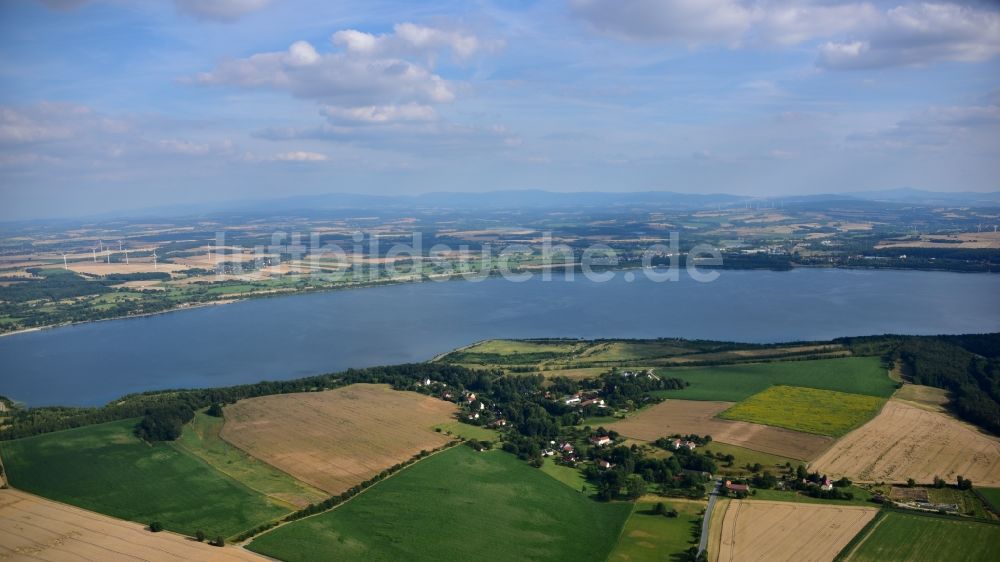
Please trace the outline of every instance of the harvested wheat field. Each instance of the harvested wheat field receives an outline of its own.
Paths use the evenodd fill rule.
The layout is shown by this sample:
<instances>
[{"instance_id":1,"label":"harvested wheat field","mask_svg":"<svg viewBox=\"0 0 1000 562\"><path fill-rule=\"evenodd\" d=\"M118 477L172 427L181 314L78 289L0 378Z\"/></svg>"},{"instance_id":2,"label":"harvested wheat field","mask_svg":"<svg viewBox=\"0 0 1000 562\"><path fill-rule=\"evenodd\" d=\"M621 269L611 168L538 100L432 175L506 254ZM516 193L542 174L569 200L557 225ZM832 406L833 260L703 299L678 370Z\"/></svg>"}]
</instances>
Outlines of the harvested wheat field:
<instances>
[{"instance_id":1,"label":"harvested wheat field","mask_svg":"<svg viewBox=\"0 0 1000 562\"><path fill-rule=\"evenodd\" d=\"M883 481L900 482L912 478L921 483L931 483L935 475L950 481L961 475L970 479L978 486L1000 486L1000 440L985 435L974 428L943 413L930 411L895 400L890 400L877 417L847 435L812 464L811 469L833 475L845 475L859 481Z\"/></svg>"},{"instance_id":2,"label":"harvested wheat field","mask_svg":"<svg viewBox=\"0 0 1000 562\"><path fill-rule=\"evenodd\" d=\"M804 460L814 459L834 442L832 438L753 423L718 419L716 415L732 406L733 402L707 401L667 400L623 421L612 424L608 427L626 436L648 441L674 434L710 434L714 440L781 456Z\"/></svg>"},{"instance_id":3,"label":"harvested wheat field","mask_svg":"<svg viewBox=\"0 0 1000 562\"><path fill-rule=\"evenodd\" d=\"M225 408L225 424L221 432L222 438L258 458L313 486L332 494L337 494L416 454L445 444L449 438L432 430L434 425L451 421L456 410L454 404L412 392L395 391L386 385L357 384L330 391L267 396L240 401Z\"/></svg>"},{"instance_id":4,"label":"harvested wheat field","mask_svg":"<svg viewBox=\"0 0 1000 562\"><path fill-rule=\"evenodd\" d=\"M733 500L725 511L719 547L718 562L781 561L791 561L800 562L817 561L827 562L833 559L840 551L877 513L879 509L859 506L844 506L749 500Z\"/></svg>"},{"instance_id":5,"label":"harvested wheat field","mask_svg":"<svg viewBox=\"0 0 1000 562\"><path fill-rule=\"evenodd\" d=\"M261 561L265 559L243 549L232 547L218 548L167 532L151 533L139 524L120 520L45 499L12 489L0 490L0 560L87 561L103 562L125 560L172 561L211 561L216 562Z\"/></svg>"}]
</instances>

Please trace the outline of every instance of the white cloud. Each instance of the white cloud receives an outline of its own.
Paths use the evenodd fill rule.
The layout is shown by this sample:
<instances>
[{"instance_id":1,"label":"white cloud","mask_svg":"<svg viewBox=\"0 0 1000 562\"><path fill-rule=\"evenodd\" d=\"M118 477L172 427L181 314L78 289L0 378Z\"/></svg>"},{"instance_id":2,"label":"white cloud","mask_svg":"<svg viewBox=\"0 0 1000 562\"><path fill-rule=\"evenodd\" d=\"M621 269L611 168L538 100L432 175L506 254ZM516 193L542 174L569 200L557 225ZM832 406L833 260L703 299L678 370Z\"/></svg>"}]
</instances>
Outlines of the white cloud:
<instances>
[{"instance_id":1,"label":"white cloud","mask_svg":"<svg viewBox=\"0 0 1000 562\"><path fill-rule=\"evenodd\" d=\"M251 88L266 88L287 91L298 97L318 100L330 104L354 106L417 102L424 103L446 103L456 98L453 86L427 68L399 58L373 58L357 56L351 52L318 53L312 45L304 41L296 41L285 51L255 54L247 58L222 62L214 71L198 74L196 82L206 85L230 85Z\"/></svg>"},{"instance_id":2,"label":"white cloud","mask_svg":"<svg viewBox=\"0 0 1000 562\"><path fill-rule=\"evenodd\" d=\"M1000 55L1000 11L988 4L961 4L949 2L910 2L883 9L871 2L799 2L788 0L570 0L572 11L598 32L631 41L741 46L758 45L790 46L818 41L818 66L833 69L847 69L918 65L947 61L978 62Z\"/></svg>"},{"instance_id":3,"label":"white cloud","mask_svg":"<svg viewBox=\"0 0 1000 562\"><path fill-rule=\"evenodd\" d=\"M356 107L348 107L326 106L321 109L321 113L334 121L363 124L380 124L398 121L432 121L438 118L434 107L412 103L399 105L364 106Z\"/></svg>"},{"instance_id":4,"label":"white cloud","mask_svg":"<svg viewBox=\"0 0 1000 562\"><path fill-rule=\"evenodd\" d=\"M937 148L955 144L969 145L970 138L978 138L983 141L984 146L992 144L1000 133L1000 105L994 104L981 105L937 107L931 107L915 113L904 119L900 120L888 127L856 132L847 136L847 140L851 143L865 147L873 146L896 149L909 148Z\"/></svg>"},{"instance_id":5,"label":"white cloud","mask_svg":"<svg viewBox=\"0 0 1000 562\"><path fill-rule=\"evenodd\" d=\"M74 104L50 102L41 102L30 106L17 108L0 106L0 144L9 145L18 145L56 141L69 139L82 134L97 133L117 134L127 131L130 126L126 121L96 115L89 107Z\"/></svg>"},{"instance_id":6,"label":"white cloud","mask_svg":"<svg viewBox=\"0 0 1000 562\"><path fill-rule=\"evenodd\" d=\"M376 35L352 29L338 31L330 38L334 44L344 47L347 52L362 56L408 56L434 54L444 51L450 51L457 60L465 60L482 51L493 51L502 46L502 42L482 40L474 35L454 30L449 30L408 23L395 24L392 33Z\"/></svg>"},{"instance_id":7,"label":"white cloud","mask_svg":"<svg viewBox=\"0 0 1000 562\"><path fill-rule=\"evenodd\" d=\"M841 69L852 69L918 65L944 61L976 62L986 60L1000 54L1000 12L953 4L922 3L895 7L887 11L877 24L873 26L863 39L830 41L820 47L818 63L823 67Z\"/></svg>"},{"instance_id":8,"label":"white cloud","mask_svg":"<svg viewBox=\"0 0 1000 562\"><path fill-rule=\"evenodd\" d=\"M294 151L292 152L278 153L273 158L278 161L291 162L310 162L310 163L327 161L328 157L324 154L315 152L303 151Z\"/></svg>"},{"instance_id":9,"label":"white cloud","mask_svg":"<svg viewBox=\"0 0 1000 562\"><path fill-rule=\"evenodd\" d=\"M224 22L232 22L249 13L262 9L268 4L270 0L175 0L178 9L182 12L200 19Z\"/></svg>"}]
</instances>

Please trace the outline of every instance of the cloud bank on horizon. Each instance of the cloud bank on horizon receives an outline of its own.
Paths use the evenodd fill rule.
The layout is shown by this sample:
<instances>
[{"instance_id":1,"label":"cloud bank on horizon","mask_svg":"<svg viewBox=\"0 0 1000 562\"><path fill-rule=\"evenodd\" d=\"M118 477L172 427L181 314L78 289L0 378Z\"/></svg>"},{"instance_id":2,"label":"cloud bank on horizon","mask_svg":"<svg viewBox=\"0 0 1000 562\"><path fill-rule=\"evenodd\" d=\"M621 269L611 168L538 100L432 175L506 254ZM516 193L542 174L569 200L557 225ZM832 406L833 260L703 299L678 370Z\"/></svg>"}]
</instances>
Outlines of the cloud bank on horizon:
<instances>
[{"instance_id":1,"label":"cloud bank on horizon","mask_svg":"<svg viewBox=\"0 0 1000 562\"><path fill-rule=\"evenodd\" d=\"M536 188L554 190L726 192L741 194L801 194L908 186L943 191L1000 190L1000 5L986 1L600 0L437 2L275 0L11 0L0 5L0 219L71 215L154 205L329 192L402 193Z\"/></svg>"}]
</instances>

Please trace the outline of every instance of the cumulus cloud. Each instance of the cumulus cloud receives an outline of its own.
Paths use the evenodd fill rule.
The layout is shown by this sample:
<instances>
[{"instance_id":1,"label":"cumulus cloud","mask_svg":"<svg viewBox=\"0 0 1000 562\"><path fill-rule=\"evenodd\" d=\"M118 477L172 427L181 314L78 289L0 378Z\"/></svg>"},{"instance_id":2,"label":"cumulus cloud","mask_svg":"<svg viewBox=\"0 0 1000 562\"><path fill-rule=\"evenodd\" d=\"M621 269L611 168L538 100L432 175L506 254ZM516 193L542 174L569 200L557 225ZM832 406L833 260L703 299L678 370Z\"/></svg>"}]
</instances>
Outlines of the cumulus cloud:
<instances>
[{"instance_id":1,"label":"cumulus cloud","mask_svg":"<svg viewBox=\"0 0 1000 562\"><path fill-rule=\"evenodd\" d=\"M425 66L396 57L379 57L367 52L349 49L343 52L319 53L314 46L305 41L297 41L284 51L255 54L247 58L225 61L212 71L199 74L195 79L197 83L208 85L226 85L287 91L299 98L313 99L332 105L347 106L384 105L406 103L443 103L452 101L455 97L454 86Z\"/></svg>"},{"instance_id":2,"label":"cumulus cloud","mask_svg":"<svg viewBox=\"0 0 1000 562\"><path fill-rule=\"evenodd\" d=\"M394 105L348 107L324 106L321 110L321 114L327 116L331 121L361 124L378 124L401 121L419 122L424 121L433 121L438 117L434 107L412 103Z\"/></svg>"},{"instance_id":3,"label":"cumulus cloud","mask_svg":"<svg viewBox=\"0 0 1000 562\"><path fill-rule=\"evenodd\" d=\"M936 4L927 3L894 7L887 11L863 38L843 41L828 41L820 47L818 63L825 68L854 69L917 65L945 61L960 61L969 62L986 60L1000 53L1000 12L953 4Z\"/></svg>"},{"instance_id":4,"label":"cumulus cloud","mask_svg":"<svg viewBox=\"0 0 1000 562\"><path fill-rule=\"evenodd\" d=\"M456 59L462 60L467 59L480 52L491 52L502 46L502 42L494 41L485 41L472 34L454 30L448 30L409 23L395 24L392 33L376 35L352 29L338 31L330 38L335 45L343 46L348 53L364 56L404 56L420 54L434 54L445 51L450 51Z\"/></svg>"},{"instance_id":5,"label":"cumulus cloud","mask_svg":"<svg viewBox=\"0 0 1000 562\"><path fill-rule=\"evenodd\" d=\"M268 4L270 0L175 0L175 4L181 12L196 18L222 22L232 22L249 13L262 9Z\"/></svg>"},{"instance_id":6,"label":"cumulus cloud","mask_svg":"<svg viewBox=\"0 0 1000 562\"><path fill-rule=\"evenodd\" d=\"M756 45L787 46L818 42L817 65L831 69L854 69L927 64L945 61L973 62L986 60L1000 54L1000 11L988 4L961 4L950 2L906 3L883 9L870 2L795 2L788 0L569 0L574 14L599 32L625 40L693 44L724 44L735 48Z\"/></svg>"}]
</instances>

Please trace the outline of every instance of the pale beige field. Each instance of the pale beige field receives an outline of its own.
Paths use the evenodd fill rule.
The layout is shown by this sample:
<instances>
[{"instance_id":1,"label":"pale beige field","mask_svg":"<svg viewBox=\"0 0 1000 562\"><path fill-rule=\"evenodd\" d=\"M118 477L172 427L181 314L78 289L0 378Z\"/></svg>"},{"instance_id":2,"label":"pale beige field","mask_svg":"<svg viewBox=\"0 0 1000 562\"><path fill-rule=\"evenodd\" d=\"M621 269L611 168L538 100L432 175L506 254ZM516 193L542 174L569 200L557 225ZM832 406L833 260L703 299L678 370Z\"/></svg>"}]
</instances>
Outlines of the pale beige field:
<instances>
[{"instance_id":1,"label":"pale beige field","mask_svg":"<svg viewBox=\"0 0 1000 562\"><path fill-rule=\"evenodd\" d=\"M845 475L862 482L884 481L899 482L912 478L921 483L931 483L935 475L952 482L959 475L972 480L976 486L1000 486L1000 440L983 434L973 427L943 413L926 410L897 400L890 400L878 416L841 439L828 451L814 461L810 467L814 470L837 476Z\"/></svg>"},{"instance_id":2,"label":"pale beige field","mask_svg":"<svg viewBox=\"0 0 1000 562\"><path fill-rule=\"evenodd\" d=\"M267 559L236 547L214 547L169 532L151 533L139 524L120 520L48 500L12 489L0 490L0 560L21 561L85 561L104 562L132 560L163 561L209 561L213 562L262 561Z\"/></svg>"},{"instance_id":3,"label":"pale beige field","mask_svg":"<svg viewBox=\"0 0 1000 562\"><path fill-rule=\"evenodd\" d=\"M893 399L904 401L911 405L938 412L946 412L945 406L949 401L948 394L946 390L928 386L906 383L893 394Z\"/></svg>"},{"instance_id":4,"label":"pale beige field","mask_svg":"<svg viewBox=\"0 0 1000 562\"><path fill-rule=\"evenodd\" d=\"M708 401L666 400L625 420L607 426L623 435L649 441L673 434L710 434L714 440L781 456L804 460L813 459L832 444L833 440L828 437L746 422L716 419L716 415L732 406L733 402Z\"/></svg>"},{"instance_id":5,"label":"pale beige field","mask_svg":"<svg viewBox=\"0 0 1000 562\"><path fill-rule=\"evenodd\" d=\"M718 562L778 562L783 561L806 562L828 562L874 517L878 510L870 507L811 504L749 500L732 500L725 512L718 552Z\"/></svg>"},{"instance_id":6,"label":"pale beige field","mask_svg":"<svg viewBox=\"0 0 1000 562\"><path fill-rule=\"evenodd\" d=\"M885 240L876 244L876 249L895 248L930 248L953 249L1000 249L1000 232L990 232L965 233L946 235L921 235L919 239L902 241L903 240Z\"/></svg>"},{"instance_id":7,"label":"pale beige field","mask_svg":"<svg viewBox=\"0 0 1000 562\"><path fill-rule=\"evenodd\" d=\"M423 449L429 450L447 443L448 437L431 429L434 425L451 421L457 409L454 404L415 393L395 391L385 385L358 384L330 391L276 395L243 400L225 408L226 422L221 433L222 438L260 459L307 483L332 494L337 494L418 453Z\"/></svg>"},{"instance_id":8,"label":"pale beige field","mask_svg":"<svg viewBox=\"0 0 1000 562\"><path fill-rule=\"evenodd\" d=\"M68 269L74 272L92 275L101 275L150 272L163 272L170 273L184 271L190 267L180 264L158 262L155 270L151 259L147 258L130 259L130 264L112 262L114 263L86 261L68 263ZM62 267L61 262L57 267Z\"/></svg>"}]
</instances>

